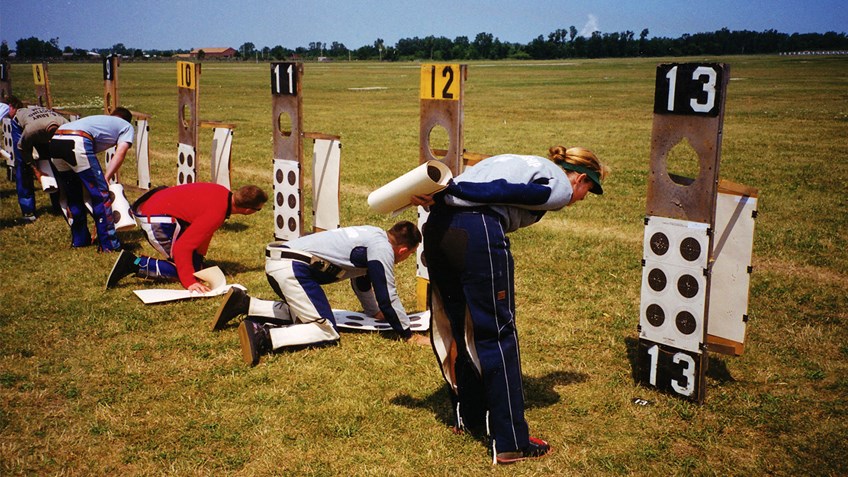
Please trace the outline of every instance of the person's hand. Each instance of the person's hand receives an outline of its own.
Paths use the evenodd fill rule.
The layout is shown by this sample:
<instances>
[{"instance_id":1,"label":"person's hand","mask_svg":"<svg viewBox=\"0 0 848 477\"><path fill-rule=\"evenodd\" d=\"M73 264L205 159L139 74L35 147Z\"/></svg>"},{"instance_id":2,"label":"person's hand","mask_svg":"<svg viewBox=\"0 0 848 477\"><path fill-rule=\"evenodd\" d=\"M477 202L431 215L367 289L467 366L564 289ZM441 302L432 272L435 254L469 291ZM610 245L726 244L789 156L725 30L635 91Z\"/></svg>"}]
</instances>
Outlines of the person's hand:
<instances>
[{"instance_id":1,"label":"person's hand","mask_svg":"<svg viewBox=\"0 0 848 477\"><path fill-rule=\"evenodd\" d=\"M412 205L421 206L426 208L430 206L435 204L433 195L424 194L412 196L411 201Z\"/></svg>"},{"instance_id":2,"label":"person's hand","mask_svg":"<svg viewBox=\"0 0 848 477\"><path fill-rule=\"evenodd\" d=\"M188 287L187 289L192 292L205 293L211 291L211 289L202 283L198 282L196 282Z\"/></svg>"},{"instance_id":3,"label":"person's hand","mask_svg":"<svg viewBox=\"0 0 848 477\"><path fill-rule=\"evenodd\" d=\"M428 336L421 334L413 333L406 341L413 344L420 346L429 347L431 346L430 340Z\"/></svg>"},{"instance_id":4,"label":"person's hand","mask_svg":"<svg viewBox=\"0 0 848 477\"><path fill-rule=\"evenodd\" d=\"M384 321L385 319L384 315L383 315L382 311L378 311L375 315L371 316L376 320L380 321Z\"/></svg>"}]
</instances>

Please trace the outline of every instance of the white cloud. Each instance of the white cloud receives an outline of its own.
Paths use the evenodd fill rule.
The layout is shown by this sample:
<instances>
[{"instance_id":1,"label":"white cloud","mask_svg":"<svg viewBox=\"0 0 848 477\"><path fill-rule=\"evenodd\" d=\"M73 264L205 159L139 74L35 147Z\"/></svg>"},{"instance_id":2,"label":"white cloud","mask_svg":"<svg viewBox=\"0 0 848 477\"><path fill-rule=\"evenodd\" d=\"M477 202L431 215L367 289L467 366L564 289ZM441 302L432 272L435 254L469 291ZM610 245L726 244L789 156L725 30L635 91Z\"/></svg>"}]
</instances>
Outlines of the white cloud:
<instances>
[{"instance_id":1,"label":"white cloud","mask_svg":"<svg viewBox=\"0 0 848 477\"><path fill-rule=\"evenodd\" d=\"M597 17L593 14L589 14L587 21L584 25L580 31L579 35L587 38L591 37L592 33L599 30L598 25L598 21Z\"/></svg>"}]
</instances>

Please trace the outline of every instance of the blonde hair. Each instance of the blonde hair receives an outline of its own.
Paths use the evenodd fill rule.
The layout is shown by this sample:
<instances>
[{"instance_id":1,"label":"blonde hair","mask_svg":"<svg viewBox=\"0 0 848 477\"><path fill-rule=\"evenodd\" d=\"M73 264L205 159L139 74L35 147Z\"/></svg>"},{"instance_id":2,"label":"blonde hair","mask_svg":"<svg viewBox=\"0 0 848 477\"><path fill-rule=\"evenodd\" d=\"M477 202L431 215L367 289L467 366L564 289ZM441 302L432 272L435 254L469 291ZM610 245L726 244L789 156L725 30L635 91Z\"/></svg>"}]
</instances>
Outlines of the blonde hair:
<instances>
[{"instance_id":1,"label":"blonde hair","mask_svg":"<svg viewBox=\"0 0 848 477\"><path fill-rule=\"evenodd\" d=\"M581 147L574 147L566 148L563 146L554 146L549 149L549 159L558 164L565 163L585 167L598 172L600 179L603 181L610 172L610 168L603 164L591 150Z\"/></svg>"}]
</instances>

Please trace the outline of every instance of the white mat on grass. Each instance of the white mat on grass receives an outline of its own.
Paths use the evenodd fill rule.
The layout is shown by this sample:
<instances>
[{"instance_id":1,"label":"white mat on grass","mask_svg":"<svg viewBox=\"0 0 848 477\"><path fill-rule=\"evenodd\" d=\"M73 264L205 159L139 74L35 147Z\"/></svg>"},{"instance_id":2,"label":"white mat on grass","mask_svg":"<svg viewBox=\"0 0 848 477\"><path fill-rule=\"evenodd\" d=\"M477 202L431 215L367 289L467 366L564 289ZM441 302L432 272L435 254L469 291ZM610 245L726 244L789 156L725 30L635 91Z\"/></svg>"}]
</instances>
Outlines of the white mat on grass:
<instances>
[{"instance_id":1,"label":"white mat on grass","mask_svg":"<svg viewBox=\"0 0 848 477\"><path fill-rule=\"evenodd\" d=\"M226 285L226 278L218 266L213 266L194 273L195 277L204 282L212 289L209 292L203 293L186 290L162 289L155 289L135 290L134 293L146 304L150 304L181 300L185 299L217 296L225 294L232 287L237 287L246 290L246 288L238 284Z\"/></svg>"}]
</instances>

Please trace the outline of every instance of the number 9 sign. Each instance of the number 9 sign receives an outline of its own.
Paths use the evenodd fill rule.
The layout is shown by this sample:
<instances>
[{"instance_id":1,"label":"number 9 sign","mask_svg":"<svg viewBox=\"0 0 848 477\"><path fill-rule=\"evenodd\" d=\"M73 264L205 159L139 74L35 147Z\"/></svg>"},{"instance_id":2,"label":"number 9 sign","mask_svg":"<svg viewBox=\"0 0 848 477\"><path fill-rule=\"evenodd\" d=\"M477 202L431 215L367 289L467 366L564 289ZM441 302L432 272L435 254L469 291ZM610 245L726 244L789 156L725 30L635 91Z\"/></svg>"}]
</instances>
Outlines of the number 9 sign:
<instances>
[{"instance_id":1,"label":"number 9 sign","mask_svg":"<svg viewBox=\"0 0 848 477\"><path fill-rule=\"evenodd\" d=\"M700 115L713 117L718 116L723 104L723 95L725 87L726 65L718 64L665 64L657 66L654 113L659 114Z\"/></svg>"}]
</instances>

